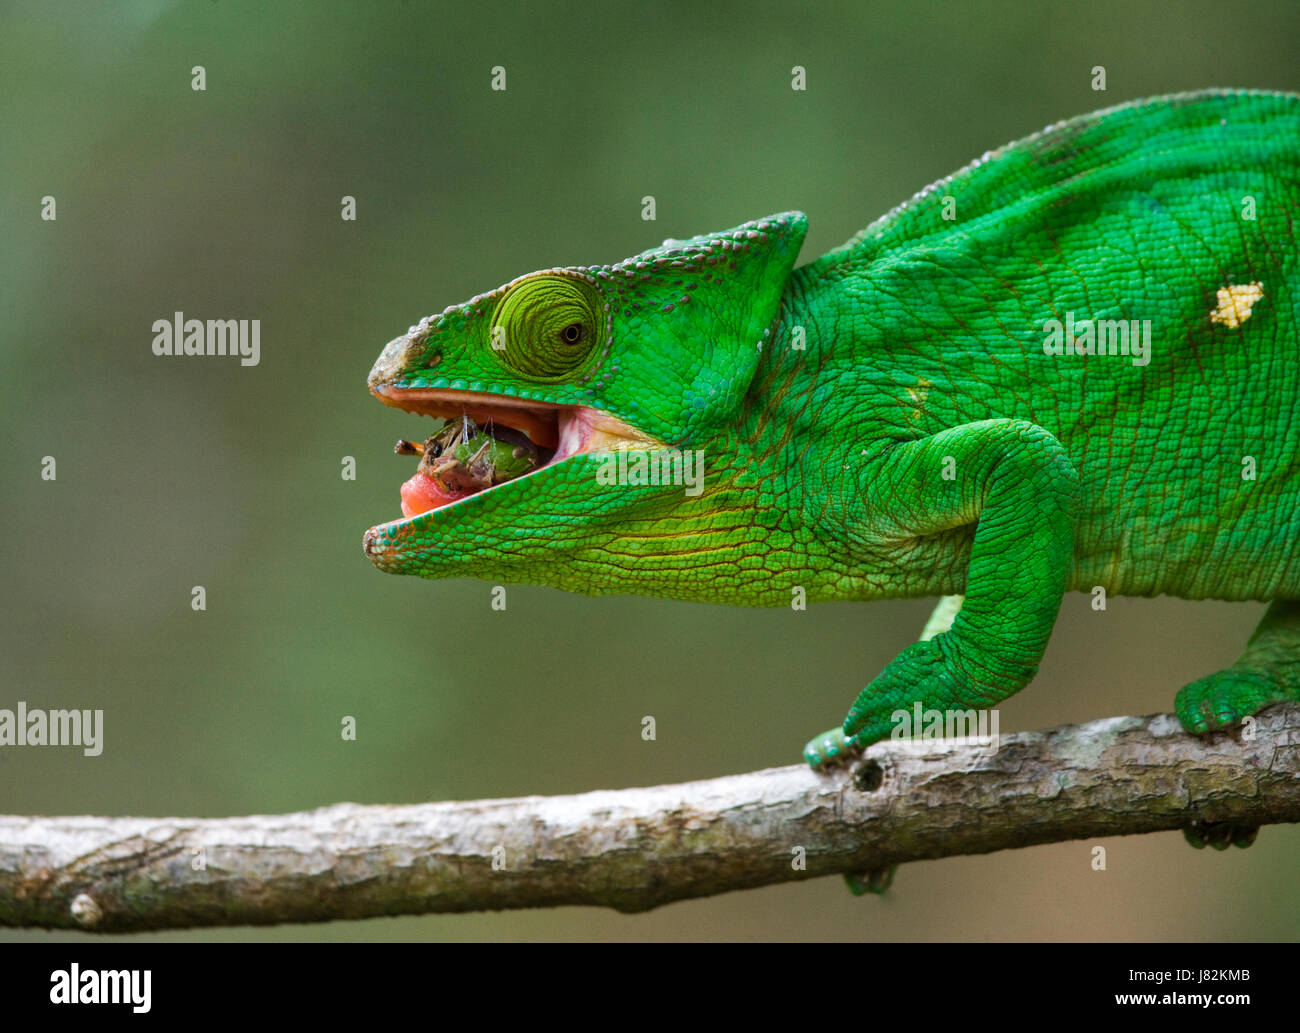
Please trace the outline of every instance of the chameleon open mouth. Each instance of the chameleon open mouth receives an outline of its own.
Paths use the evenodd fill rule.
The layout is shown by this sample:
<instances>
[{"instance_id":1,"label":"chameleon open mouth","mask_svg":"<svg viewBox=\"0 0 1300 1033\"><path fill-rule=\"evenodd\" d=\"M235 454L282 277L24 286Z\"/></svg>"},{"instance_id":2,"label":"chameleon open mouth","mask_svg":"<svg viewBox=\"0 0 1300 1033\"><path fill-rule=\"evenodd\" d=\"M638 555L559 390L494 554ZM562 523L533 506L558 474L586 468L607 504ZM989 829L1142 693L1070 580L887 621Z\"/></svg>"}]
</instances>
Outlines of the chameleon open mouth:
<instances>
[{"instance_id":1,"label":"chameleon open mouth","mask_svg":"<svg viewBox=\"0 0 1300 1033\"><path fill-rule=\"evenodd\" d=\"M662 447L657 441L608 413L587 406L540 403L486 393L445 389L405 389L379 384L372 392L387 405L409 412L449 421L447 427L421 444L399 441L397 452L422 456L417 472L401 486L402 519L397 524L490 490L499 490L577 455L616 449Z\"/></svg>"}]
</instances>

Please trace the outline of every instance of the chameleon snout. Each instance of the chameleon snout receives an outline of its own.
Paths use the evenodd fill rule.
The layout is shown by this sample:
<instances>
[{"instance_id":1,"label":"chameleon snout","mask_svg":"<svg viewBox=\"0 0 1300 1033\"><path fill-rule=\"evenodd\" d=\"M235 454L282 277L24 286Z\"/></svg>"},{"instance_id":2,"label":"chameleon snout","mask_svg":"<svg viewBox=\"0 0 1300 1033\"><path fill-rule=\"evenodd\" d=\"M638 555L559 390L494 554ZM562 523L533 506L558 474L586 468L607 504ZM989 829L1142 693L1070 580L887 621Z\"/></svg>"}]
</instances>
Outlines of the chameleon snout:
<instances>
[{"instance_id":1,"label":"chameleon snout","mask_svg":"<svg viewBox=\"0 0 1300 1033\"><path fill-rule=\"evenodd\" d=\"M400 376L414 365L418 358L422 348L422 343L414 327L407 333L396 338L386 344L373 366L368 376L368 387L372 393L379 394L383 388L393 386Z\"/></svg>"}]
</instances>

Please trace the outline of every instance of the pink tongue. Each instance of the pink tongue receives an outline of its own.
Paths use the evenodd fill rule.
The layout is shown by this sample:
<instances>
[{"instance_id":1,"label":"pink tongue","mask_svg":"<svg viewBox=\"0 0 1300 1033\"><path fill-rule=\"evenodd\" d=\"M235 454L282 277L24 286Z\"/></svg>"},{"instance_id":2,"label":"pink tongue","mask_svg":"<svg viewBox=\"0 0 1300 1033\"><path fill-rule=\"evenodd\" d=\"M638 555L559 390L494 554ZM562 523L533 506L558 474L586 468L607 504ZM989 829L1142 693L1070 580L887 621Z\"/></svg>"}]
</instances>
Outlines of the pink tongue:
<instances>
[{"instance_id":1,"label":"pink tongue","mask_svg":"<svg viewBox=\"0 0 1300 1033\"><path fill-rule=\"evenodd\" d=\"M422 473L418 473L401 485L401 506L404 517L411 517L443 506L474 493L470 491L465 491L450 493L441 490L433 480Z\"/></svg>"}]
</instances>

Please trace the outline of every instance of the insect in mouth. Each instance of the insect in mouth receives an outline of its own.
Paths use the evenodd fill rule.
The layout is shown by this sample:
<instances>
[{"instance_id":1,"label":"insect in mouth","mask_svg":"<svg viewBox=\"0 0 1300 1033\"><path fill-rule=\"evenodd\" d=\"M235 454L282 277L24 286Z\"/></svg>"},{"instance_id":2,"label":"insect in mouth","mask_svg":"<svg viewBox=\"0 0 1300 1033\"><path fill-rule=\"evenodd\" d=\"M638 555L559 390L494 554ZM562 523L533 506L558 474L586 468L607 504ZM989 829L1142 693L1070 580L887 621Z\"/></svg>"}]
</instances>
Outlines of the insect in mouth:
<instances>
[{"instance_id":1,"label":"insect in mouth","mask_svg":"<svg viewBox=\"0 0 1300 1033\"><path fill-rule=\"evenodd\" d=\"M421 456L416 475L429 482L425 488L450 500L464 497L531 472L550 457L522 432L488 423L480 425L463 413L460 420L449 420L422 443L399 440L394 449L397 454Z\"/></svg>"}]
</instances>

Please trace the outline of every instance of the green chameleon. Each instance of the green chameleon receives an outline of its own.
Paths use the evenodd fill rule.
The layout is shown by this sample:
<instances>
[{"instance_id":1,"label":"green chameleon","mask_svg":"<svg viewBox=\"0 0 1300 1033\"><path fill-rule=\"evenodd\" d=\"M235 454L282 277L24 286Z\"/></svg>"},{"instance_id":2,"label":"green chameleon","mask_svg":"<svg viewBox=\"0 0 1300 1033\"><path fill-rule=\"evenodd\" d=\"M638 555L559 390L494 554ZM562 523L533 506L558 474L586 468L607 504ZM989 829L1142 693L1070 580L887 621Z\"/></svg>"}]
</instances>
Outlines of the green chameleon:
<instances>
[{"instance_id":1,"label":"green chameleon","mask_svg":"<svg viewBox=\"0 0 1300 1033\"><path fill-rule=\"evenodd\" d=\"M629 593L745 605L946 595L923 638L903 651L856 698L842 726L811 741L804 755L815 768L844 761L891 732L895 711L991 708L1034 677L1065 591L1272 602L1238 662L1180 689L1175 710L1190 733L1224 728L1273 703L1300 697L1300 95L1212 90L1157 98L1074 118L996 151L919 193L837 249L795 270L807 219L793 211L655 248L615 265L539 270L424 320L383 348L368 384L382 402L415 413L515 429L536 446L525 472L452 499L418 472L402 489L404 518L369 529L364 551L385 572L537 583L590 594ZM680 473L693 454L703 459L702 491L684 492Z\"/></svg>"}]
</instances>

